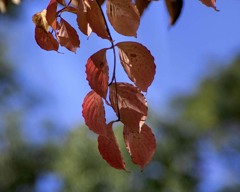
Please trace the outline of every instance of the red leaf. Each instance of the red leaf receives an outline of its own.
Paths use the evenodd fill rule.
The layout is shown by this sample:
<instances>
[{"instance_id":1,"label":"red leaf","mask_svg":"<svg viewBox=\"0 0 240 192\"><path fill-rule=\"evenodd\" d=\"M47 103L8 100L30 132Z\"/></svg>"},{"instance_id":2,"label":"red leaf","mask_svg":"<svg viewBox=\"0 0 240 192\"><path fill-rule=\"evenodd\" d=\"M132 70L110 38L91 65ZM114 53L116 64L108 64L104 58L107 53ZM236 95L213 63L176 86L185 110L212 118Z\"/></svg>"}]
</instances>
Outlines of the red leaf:
<instances>
[{"instance_id":1,"label":"red leaf","mask_svg":"<svg viewBox=\"0 0 240 192\"><path fill-rule=\"evenodd\" d=\"M49 4L48 5L47 9L46 18L48 23L53 29L54 30L56 31L58 29L57 16L57 8L58 2L55 0L51 0Z\"/></svg>"},{"instance_id":2,"label":"red leaf","mask_svg":"<svg viewBox=\"0 0 240 192\"><path fill-rule=\"evenodd\" d=\"M143 91L147 91L148 88L151 84L154 78L156 66L155 67L154 59L149 50L144 46L139 43L135 42L122 42L117 44L117 46L119 49L119 54L121 63L125 71L130 79L134 82L137 87Z\"/></svg>"},{"instance_id":3,"label":"red leaf","mask_svg":"<svg viewBox=\"0 0 240 192\"><path fill-rule=\"evenodd\" d=\"M131 127L137 127L138 132L139 131L144 123L146 119L147 113L148 111L147 102L145 98L138 89L130 84L126 83L119 83L115 84L113 83L110 87L110 96L109 94L111 105L118 116L118 109L119 107L120 117L120 121L125 125ZM117 91L117 98L116 95L116 89ZM117 105L118 103L118 107L117 109Z\"/></svg>"},{"instance_id":4,"label":"red leaf","mask_svg":"<svg viewBox=\"0 0 240 192\"><path fill-rule=\"evenodd\" d=\"M183 0L165 0L165 1L169 15L170 15L170 25L174 25L178 19L181 13L182 8L183 4Z\"/></svg>"},{"instance_id":5,"label":"red leaf","mask_svg":"<svg viewBox=\"0 0 240 192\"><path fill-rule=\"evenodd\" d=\"M94 1L88 1L90 8L88 6L87 11L87 20L93 32L94 32L100 37L104 39L106 39L110 40L105 24L105 22L100 8L96 0L92 0Z\"/></svg>"},{"instance_id":6,"label":"red leaf","mask_svg":"<svg viewBox=\"0 0 240 192\"><path fill-rule=\"evenodd\" d=\"M35 39L38 45L43 49L48 51L53 50L58 51L59 45L57 40L53 37L52 33L48 32L47 32L41 27L36 27L35 30Z\"/></svg>"},{"instance_id":7,"label":"red leaf","mask_svg":"<svg viewBox=\"0 0 240 192\"><path fill-rule=\"evenodd\" d=\"M137 36L137 30L139 26L140 22L140 16L138 10L131 0L107 0L107 15L110 22L114 29L119 33L126 36Z\"/></svg>"},{"instance_id":8,"label":"red leaf","mask_svg":"<svg viewBox=\"0 0 240 192\"><path fill-rule=\"evenodd\" d=\"M121 169L126 170L125 168L125 164L122 157L120 150L113 132L112 127L113 122L112 122L107 125L107 135L105 136L100 135L98 138L98 148L101 155L104 160L107 161L108 164L117 169Z\"/></svg>"},{"instance_id":9,"label":"red leaf","mask_svg":"<svg viewBox=\"0 0 240 192\"><path fill-rule=\"evenodd\" d=\"M88 126L90 130L91 130L97 134L102 135L106 135L106 126L105 111L102 99L96 92L92 91L90 91L86 96L84 99L82 106L82 114L85 120L86 125Z\"/></svg>"},{"instance_id":10,"label":"red leaf","mask_svg":"<svg viewBox=\"0 0 240 192\"><path fill-rule=\"evenodd\" d=\"M109 80L108 71L109 71L108 64L106 58L106 50L108 49L101 49L101 50L93 54L88 60L86 65L86 69L87 79L91 88L102 97L105 99L106 99L107 92L108 88L108 78Z\"/></svg>"},{"instance_id":11,"label":"red leaf","mask_svg":"<svg viewBox=\"0 0 240 192\"><path fill-rule=\"evenodd\" d=\"M141 166L141 169L144 169L145 165L149 163L153 156L156 148L156 141L154 135L149 127L145 124L141 127L141 132L137 132L134 128L126 126L124 126L124 132L123 132L126 145L127 148L131 156L133 163L137 164L137 165Z\"/></svg>"},{"instance_id":12,"label":"red leaf","mask_svg":"<svg viewBox=\"0 0 240 192\"><path fill-rule=\"evenodd\" d=\"M69 50L73 52L76 52L77 47L81 46L80 45L80 41L77 33L75 29L66 21L62 18L61 17L60 24L60 28L57 34L58 40L59 38L60 45L65 47Z\"/></svg>"},{"instance_id":13,"label":"red leaf","mask_svg":"<svg viewBox=\"0 0 240 192\"><path fill-rule=\"evenodd\" d=\"M216 1L217 0L200 0L202 3L209 7L212 7L215 11L220 11L218 10L217 10L216 5L215 7Z\"/></svg>"}]
</instances>

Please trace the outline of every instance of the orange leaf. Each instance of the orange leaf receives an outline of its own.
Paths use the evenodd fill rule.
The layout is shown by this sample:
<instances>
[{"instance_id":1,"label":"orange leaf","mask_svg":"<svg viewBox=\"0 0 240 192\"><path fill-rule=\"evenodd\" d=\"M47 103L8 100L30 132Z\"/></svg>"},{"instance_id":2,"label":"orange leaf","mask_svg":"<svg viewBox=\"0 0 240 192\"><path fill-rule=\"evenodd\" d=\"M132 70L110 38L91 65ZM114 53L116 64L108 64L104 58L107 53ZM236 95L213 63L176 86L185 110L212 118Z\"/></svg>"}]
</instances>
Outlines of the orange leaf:
<instances>
[{"instance_id":1,"label":"orange leaf","mask_svg":"<svg viewBox=\"0 0 240 192\"><path fill-rule=\"evenodd\" d=\"M217 0L200 0L202 3L209 7L212 7L215 11L220 11L218 10L217 10L216 5L215 7L216 1Z\"/></svg>"},{"instance_id":2,"label":"orange leaf","mask_svg":"<svg viewBox=\"0 0 240 192\"><path fill-rule=\"evenodd\" d=\"M76 52L77 47L81 46L80 45L80 41L77 33L75 29L66 21L62 18L61 17L60 24L60 28L57 34L58 40L59 38L60 45L65 47L69 50L73 52Z\"/></svg>"},{"instance_id":3,"label":"orange leaf","mask_svg":"<svg viewBox=\"0 0 240 192\"><path fill-rule=\"evenodd\" d=\"M183 4L183 0L165 0L165 1L169 15L170 15L170 25L174 25L178 19L181 13L182 8Z\"/></svg>"},{"instance_id":4,"label":"orange leaf","mask_svg":"<svg viewBox=\"0 0 240 192\"><path fill-rule=\"evenodd\" d=\"M137 131L140 131L141 127L144 123L146 119L147 113L148 111L147 102L145 98L141 92L135 87L130 84L126 83L116 83L118 84L113 83L110 87L110 94L109 96L111 105L118 116L118 110L119 108L120 116L120 121L125 125L131 127L137 127Z\"/></svg>"},{"instance_id":5,"label":"orange leaf","mask_svg":"<svg viewBox=\"0 0 240 192\"><path fill-rule=\"evenodd\" d=\"M57 8L58 2L55 0L51 0L49 4L48 5L47 9L46 18L48 23L53 29L54 30L56 31L58 29L57 16Z\"/></svg>"},{"instance_id":6,"label":"orange leaf","mask_svg":"<svg viewBox=\"0 0 240 192\"><path fill-rule=\"evenodd\" d=\"M149 163L153 156L156 148L156 141L154 135L149 127L145 124L141 127L141 132L139 132L133 131L131 127L125 126L124 127L124 133L123 131L124 136L124 140L127 148L131 156L133 163L137 164L137 165L141 166L141 169L144 169L145 165Z\"/></svg>"},{"instance_id":7,"label":"orange leaf","mask_svg":"<svg viewBox=\"0 0 240 192\"><path fill-rule=\"evenodd\" d=\"M90 91L86 96L84 99L82 106L82 114L85 120L86 125L88 126L90 130L91 130L97 134L102 135L106 135L106 126L105 111L102 99L96 92L92 91Z\"/></svg>"},{"instance_id":8,"label":"orange leaf","mask_svg":"<svg viewBox=\"0 0 240 192\"><path fill-rule=\"evenodd\" d=\"M140 16L138 10L131 0L107 0L107 15L110 22L114 29L119 33L126 36L137 36L137 30L139 26L140 22Z\"/></svg>"},{"instance_id":9,"label":"orange leaf","mask_svg":"<svg viewBox=\"0 0 240 192\"><path fill-rule=\"evenodd\" d=\"M112 122L107 125L107 135L105 136L100 135L98 138L98 148L101 155L104 160L107 161L108 164L117 169L121 169L126 170L125 168L125 164L122 157L120 150L113 132L112 127L113 122Z\"/></svg>"},{"instance_id":10,"label":"orange leaf","mask_svg":"<svg viewBox=\"0 0 240 192\"><path fill-rule=\"evenodd\" d=\"M94 32L100 37L104 39L106 39L110 40L105 24L105 22L100 8L96 0L92 0L94 1L89 1L90 9L88 6L87 11L87 20L93 32Z\"/></svg>"},{"instance_id":11,"label":"orange leaf","mask_svg":"<svg viewBox=\"0 0 240 192\"><path fill-rule=\"evenodd\" d=\"M88 60L86 65L86 69L87 79L91 88L102 97L105 99L106 99L107 92L108 88L108 78L109 80L108 71L109 71L108 64L106 58L106 50L108 49L101 49L101 50L93 54Z\"/></svg>"},{"instance_id":12,"label":"orange leaf","mask_svg":"<svg viewBox=\"0 0 240 192\"><path fill-rule=\"evenodd\" d=\"M119 49L119 54L121 63L124 69L131 81L133 81L137 87L143 91L147 91L148 88L151 84L154 78L156 66L155 67L154 59L149 50L144 46L138 43L134 42L122 42L117 44L117 46Z\"/></svg>"},{"instance_id":13,"label":"orange leaf","mask_svg":"<svg viewBox=\"0 0 240 192\"><path fill-rule=\"evenodd\" d=\"M43 49L48 51L53 50L58 51L59 45L57 40L53 37L52 33L48 32L47 32L41 27L36 27L35 30L35 39L38 45Z\"/></svg>"}]
</instances>

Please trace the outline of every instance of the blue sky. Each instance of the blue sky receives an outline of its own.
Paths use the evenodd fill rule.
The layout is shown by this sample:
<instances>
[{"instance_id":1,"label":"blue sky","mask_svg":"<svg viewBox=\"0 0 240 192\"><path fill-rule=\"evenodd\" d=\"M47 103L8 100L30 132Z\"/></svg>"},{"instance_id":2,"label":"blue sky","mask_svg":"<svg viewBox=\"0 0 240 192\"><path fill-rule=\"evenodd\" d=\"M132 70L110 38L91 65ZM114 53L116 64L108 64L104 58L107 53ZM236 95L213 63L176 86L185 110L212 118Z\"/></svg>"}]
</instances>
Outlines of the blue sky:
<instances>
[{"instance_id":1,"label":"blue sky","mask_svg":"<svg viewBox=\"0 0 240 192\"><path fill-rule=\"evenodd\" d=\"M193 1L185 1L182 14L175 26L170 28L168 22L168 15L165 6L164 1L154 2L145 13L141 21L137 39L122 36L117 34L111 29L113 37L116 42L131 40L132 41L137 41L148 47L154 57L157 68L155 79L146 96L150 107L160 115L164 113L171 98L179 94L190 92L196 89L200 79L211 72L217 64L229 62L240 50L240 27L239 22L240 14L239 10L240 4L239 0L217 1L217 6L220 12L216 12L211 8L205 7L199 0ZM25 0L23 6L24 10L19 23L10 24L7 28L10 42L9 47L9 54L13 61L21 72L21 77L31 89L39 90L43 94L49 99L49 107L41 111L35 112L42 116L47 114L56 119L63 125L70 128L83 121L81 113L81 107L83 99L86 94L90 89L86 80L85 73L85 64L88 57L98 50L105 47L109 47L109 42L101 39L92 34L88 40L84 35L79 32L81 43L81 47L77 50L77 54L71 53L64 48L59 50L65 54L59 54L55 52L48 52L39 48L35 42L34 37L34 25L31 18L33 14L45 8L48 4L48 0L36 1ZM124 74L120 64L118 62L117 75L118 81L129 81ZM63 17L76 27L75 20L70 14L63 14ZM110 66L112 59L111 54L108 55ZM113 112L107 111L110 113L109 118L113 118Z\"/></svg>"}]
</instances>

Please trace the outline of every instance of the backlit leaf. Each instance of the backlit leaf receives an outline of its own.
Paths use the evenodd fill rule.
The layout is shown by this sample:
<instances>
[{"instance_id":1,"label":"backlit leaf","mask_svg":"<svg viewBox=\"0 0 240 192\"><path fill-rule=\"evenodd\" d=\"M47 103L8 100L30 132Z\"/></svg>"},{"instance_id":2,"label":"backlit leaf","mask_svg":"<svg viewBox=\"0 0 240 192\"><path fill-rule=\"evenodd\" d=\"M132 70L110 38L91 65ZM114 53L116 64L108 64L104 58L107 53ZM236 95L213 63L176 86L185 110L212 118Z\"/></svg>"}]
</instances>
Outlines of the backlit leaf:
<instances>
[{"instance_id":1,"label":"backlit leaf","mask_svg":"<svg viewBox=\"0 0 240 192\"><path fill-rule=\"evenodd\" d=\"M183 0L165 0L165 1L169 15L170 15L170 25L174 25L175 23L178 19L181 13L183 4Z\"/></svg>"},{"instance_id":2,"label":"backlit leaf","mask_svg":"<svg viewBox=\"0 0 240 192\"><path fill-rule=\"evenodd\" d=\"M57 20L57 8L58 2L55 0L51 0L49 4L48 5L47 9L46 18L48 23L53 29L54 30L56 31L58 27Z\"/></svg>"},{"instance_id":3,"label":"backlit leaf","mask_svg":"<svg viewBox=\"0 0 240 192\"><path fill-rule=\"evenodd\" d=\"M94 32L100 37L104 39L106 39L110 40L105 24L105 22L100 8L96 0L92 0L94 1L89 1L90 9L88 6L87 11L87 20L93 32Z\"/></svg>"},{"instance_id":4,"label":"backlit leaf","mask_svg":"<svg viewBox=\"0 0 240 192\"><path fill-rule=\"evenodd\" d=\"M148 7L151 1L147 0L135 0L135 3L140 15L141 16L146 8Z\"/></svg>"},{"instance_id":5,"label":"backlit leaf","mask_svg":"<svg viewBox=\"0 0 240 192\"><path fill-rule=\"evenodd\" d=\"M72 13L77 14L78 11L77 10L75 7L67 6L69 7L65 7L63 11L64 12L68 12Z\"/></svg>"},{"instance_id":6,"label":"backlit leaf","mask_svg":"<svg viewBox=\"0 0 240 192\"><path fill-rule=\"evenodd\" d=\"M137 30L139 26L140 22L140 16L138 10L131 0L107 0L107 15L110 22L114 29L119 33L126 36L137 36Z\"/></svg>"},{"instance_id":7,"label":"backlit leaf","mask_svg":"<svg viewBox=\"0 0 240 192\"><path fill-rule=\"evenodd\" d=\"M64 6L66 5L65 0L56 0L58 3Z\"/></svg>"},{"instance_id":8,"label":"backlit leaf","mask_svg":"<svg viewBox=\"0 0 240 192\"><path fill-rule=\"evenodd\" d=\"M90 36L90 35L92 31L92 30L87 20L87 8L83 1L79 1L77 16L77 23L79 28L82 33L88 36Z\"/></svg>"},{"instance_id":9,"label":"backlit leaf","mask_svg":"<svg viewBox=\"0 0 240 192\"><path fill-rule=\"evenodd\" d=\"M118 47L119 51L120 60L122 65L124 69L131 81L133 81L137 87L143 91L147 91L148 88L151 84L154 78L156 66L155 67L154 59L149 50L144 46L139 43L135 42L122 42L115 45Z\"/></svg>"},{"instance_id":10,"label":"backlit leaf","mask_svg":"<svg viewBox=\"0 0 240 192\"><path fill-rule=\"evenodd\" d=\"M109 71L108 64L106 58L106 50L108 49L101 49L101 50L93 54L88 60L86 65L86 69L87 79L91 88L102 97L106 99L107 92L108 88L108 78L109 80L108 71Z\"/></svg>"},{"instance_id":11,"label":"backlit leaf","mask_svg":"<svg viewBox=\"0 0 240 192\"><path fill-rule=\"evenodd\" d=\"M126 170L125 168L125 164L122 157L120 150L115 137L114 133L112 129L112 124L113 124L112 122L107 125L107 135L105 136L100 135L98 138L98 147L99 151L102 156L102 157L108 164L117 169L121 169Z\"/></svg>"},{"instance_id":12,"label":"backlit leaf","mask_svg":"<svg viewBox=\"0 0 240 192\"><path fill-rule=\"evenodd\" d=\"M39 27L43 29L47 32L48 32L50 27L47 21L46 16L47 11L45 8L44 10L33 15L32 20L36 26L37 27Z\"/></svg>"},{"instance_id":13,"label":"backlit leaf","mask_svg":"<svg viewBox=\"0 0 240 192\"><path fill-rule=\"evenodd\" d=\"M105 111L102 99L96 92L92 91L90 91L86 96L84 99L82 106L82 114L85 120L86 125L88 126L90 130L91 130L97 134L102 135L106 135L106 126Z\"/></svg>"},{"instance_id":14,"label":"backlit leaf","mask_svg":"<svg viewBox=\"0 0 240 192\"><path fill-rule=\"evenodd\" d=\"M149 163L153 156L156 148L156 141L154 136L150 128L145 124L141 127L141 132L139 132L135 131L132 127L124 126L124 133L123 131L124 136L124 140L127 148L131 156L133 162L141 167L141 169L144 169L145 165Z\"/></svg>"},{"instance_id":15,"label":"backlit leaf","mask_svg":"<svg viewBox=\"0 0 240 192\"><path fill-rule=\"evenodd\" d=\"M209 7L212 7L215 11L220 11L218 10L217 10L216 5L215 7L216 1L217 0L200 0L202 3Z\"/></svg>"},{"instance_id":16,"label":"backlit leaf","mask_svg":"<svg viewBox=\"0 0 240 192\"><path fill-rule=\"evenodd\" d=\"M146 119L147 113L148 111L147 102L144 96L143 95L137 88L130 84L126 83L120 83L114 84L113 82L110 87L110 94L109 96L111 105L118 116L118 109L119 107L120 117L120 121L125 125L131 127L137 127L138 131L140 131L141 127L144 123Z\"/></svg>"},{"instance_id":17,"label":"backlit leaf","mask_svg":"<svg viewBox=\"0 0 240 192\"><path fill-rule=\"evenodd\" d=\"M59 38L60 45L65 47L69 50L73 52L76 52L76 50L80 45L80 41L77 33L75 29L66 21L62 18L61 17L60 24L60 28L57 34L58 40Z\"/></svg>"},{"instance_id":18,"label":"backlit leaf","mask_svg":"<svg viewBox=\"0 0 240 192\"><path fill-rule=\"evenodd\" d=\"M57 51L59 47L58 41L53 37L52 33L48 32L46 32L43 28L39 27L36 26L35 31L35 39L38 45L43 49L48 51L53 50Z\"/></svg>"}]
</instances>

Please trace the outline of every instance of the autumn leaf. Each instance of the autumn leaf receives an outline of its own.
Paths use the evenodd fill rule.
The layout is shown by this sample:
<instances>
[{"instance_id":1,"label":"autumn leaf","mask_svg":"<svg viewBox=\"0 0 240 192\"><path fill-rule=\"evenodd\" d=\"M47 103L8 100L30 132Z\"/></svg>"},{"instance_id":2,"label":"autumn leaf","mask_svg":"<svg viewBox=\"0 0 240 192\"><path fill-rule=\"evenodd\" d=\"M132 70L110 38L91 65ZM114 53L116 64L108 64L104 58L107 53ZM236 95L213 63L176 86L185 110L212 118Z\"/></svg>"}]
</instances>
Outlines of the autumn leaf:
<instances>
[{"instance_id":1,"label":"autumn leaf","mask_svg":"<svg viewBox=\"0 0 240 192\"><path fill-rule=\"evenodd\" d=\"M92 91L90 91L86 96L84 99L82 106L82 114L85 120L86 125L88 126L90 130L91 130L97 134L102 135L106 135L106 126L105 111L102 99L96 92Z\"/></svg>"},{"instance_id":2,"label":"autumn leaf","mask_svg":"<svg viewBox=\"0 0 240 192\"><path fill-rule=\"evenodd\" d=\"M165 1L169 15L170 15L170 25L174 25L178 19L181 13L183 4L183 0L165 0Z\"/></svg>"},{"instance_id":3,"label":"autumn leaf","mask_svg":"<svg viewBox=\"0 0 240 192\"><path fill-rule=\"evenodd\" d=\"M106 28L104 17L103 18L102 12L96 0L92 0L94 1L89 1L90 9L88 6L87 11L87 21L89 24L93 32L97 34L101 38L110 40L110 38Z\"/></svg>"},{"instance_id":4,"label":"autumn leaf","mask_svg":"<svg viewBox=\"0 0 240 192\"><path fill-rule=\"evenodd\" d=\"M200 0L202 3L209 7L211 7L216 11L220 11L216 8L215 3L216 5L216 0Z\"/></svg>"},{"instance_id":5,"label":"autumn leaf","mask_svg":"<svg viewBox=\"0 0 240 192\"><path fill-rule=\"evenodd\" d=\"M57 8L58 2L55 0L51 0L47 7L47 9L46 18L48 23L53 29L54 30L56 31L58 29L57 16Z\"/></svg>"},{"instance_id":6,"label":"autumn leaf","mask_svg":"<svg viewBox=\"0 0 240 192\"><path fill-rule=\"evenodd\" d=\"M79 1L77 16L77 23L79 28L82 33L88 36L90 36L90 35L92 31L92 30L87 20L87 8L83 1Z\"/></svg>"},{"instance_id":7,"label":"autumn leaf","mask_svg":"<svg viewBox=\"0 0 240 192\"><path fill-rule=\"evenodd\" d=\"M121 63L124 69L131 81L133 81L136 86L141 90L146 92L148 88L151 84L154 78L156 67L154 61L154 59L149 50L144 46L139 43L135 42L123 42L116 44L119 50L119 54Z\"/></svg>"},{"instance_id":8,"label":"autumn leaf","mask_svg":"<svg viewBox=\"0 0 240 192\"><path fill-rule=\"evenodd\" d=\"M45 8L44 10L33 15L32 20L36 26L36 27L44 29L47 33L48 32L50 27L48 23L46 17L47 11Z\"/></svg>"},{"instance_id":9,"label":"autumn leaf","mask_svg":"<svg viewBox=\"0 0 240 192\"><path fill-rule=\"evenodd\" d=\"M61 17L60 24L60 28L57 34L57 36L59 40L60 45L65 47L69 50L73 52L76 52L76 50L80 45L80 41L77 33L75 29L66 21L62 18Z\"/></svg>"},{"instance_id":10,"label":"autumn leaf","mask_svg":"<svg viewBox=\"0 0 240 192\"><path fill-rule=\"evenodd\" d=\"M137 36L137 30L139 26L140 22L140 16L138 10L131 0L107 0L107 15L110 22L114 29L119 33L126 36Z\"/></svg>"},{"instance_id":11,"label":"autumn leaf","mask_svg":"<svg viewBox=\"0 0 240 192\"><path fill-rule=\"evenodd\" d=\"M133 163L137 164L138 165L143 169L151 160L156 148L156 141L154 136L150 128L145 124L141 127L141 132L137 132L134 128L126 126L124 126L124 131L123 133L126 146L131 156Z\"/></svg>"},{"instance_id":12,"label":"autumn leaf","mask_svg":"<svg viewBox=\"0 0 240 192\"><path fill-rule=\"evenodd\" d=\"M47 32L41 27L37 27L36 25L35 32L35 39L38 45L43 49L48 51L53 50L58 51L59 45L58 41L53 37L52 33L48 32Z\"/></svg>"},{"instance_id":13,"label":"autumn leaf","mask_svg":"<svg viewBox=\"0 0 240 192\"><path fill-rule=\"evenodd\" d=\"M121 169L126 170L125 168L125 164L122 157L120 150L113 132L112 127L113 122L112 122L107 125L107 135L105 136L100 135L98 138L98 148L100 153L102 157L108 164L117 169Z\"/></svg>"},{"instance_id":14,"label":"autumn leaf","mask_svg":"<svg viewBox=\"0 0 240 192\"><path fill-rule=\"evenodd\" d=\"M119 108L120 116L120 121L125 125L131 127L137 127L138 131L140 131L141 127L144 123L145 122L148 110L147 103L145 98L143 95L137 88L130 84L126 83L116 83L118 84L113 83L110 87L110 96L109 94L110 100L111 106L112 106L116 114L118 115L118 110Z\"/></svg>"},{"instance_id":15,"label":"autumn leaf","mask_svg":"<svg viewBox=\"0 0 240 192\"><path fill-rule=\"evenodd\" d=\"M64 6L66 6L65 0L56 0L58 3Z\"/></svg>"},{"instance_id":16,"label":"autumn leaf","mask_svg":"<svg viewBox=\"0 0 240 192\"><path fill-rule=\"evenodd\" d=\"M65 7L62 12L67 12L75 14L77 14L78 10L74 7L68 6L69 7Z\"/></svg>"},{"instance_id":17,"label":"autumn leaf","mask_svg":"<svg viewBox=\"0 0 240 192\"><path fill-rule=\"evenodd\" d=\"M151 1L147 0L136 0L135 3L140 15L141 16L145 10L149 5Z\"/></svg>"},{"instance_id":18,"label":"autumn leaf","mask_svg":"<svg viewBox=\"0 0 240 192\"><path fill-rule=\"evenodd\" d=\"M109 77L108 70L109 72L108 64L106 58L106 50L108 49L102 49L90 56L89 58L86 65L86 69L87 79L91 88L102 97L105 99L106 99L107 92L108 88L108 81Z\"/></svg>"}]
</instances>

